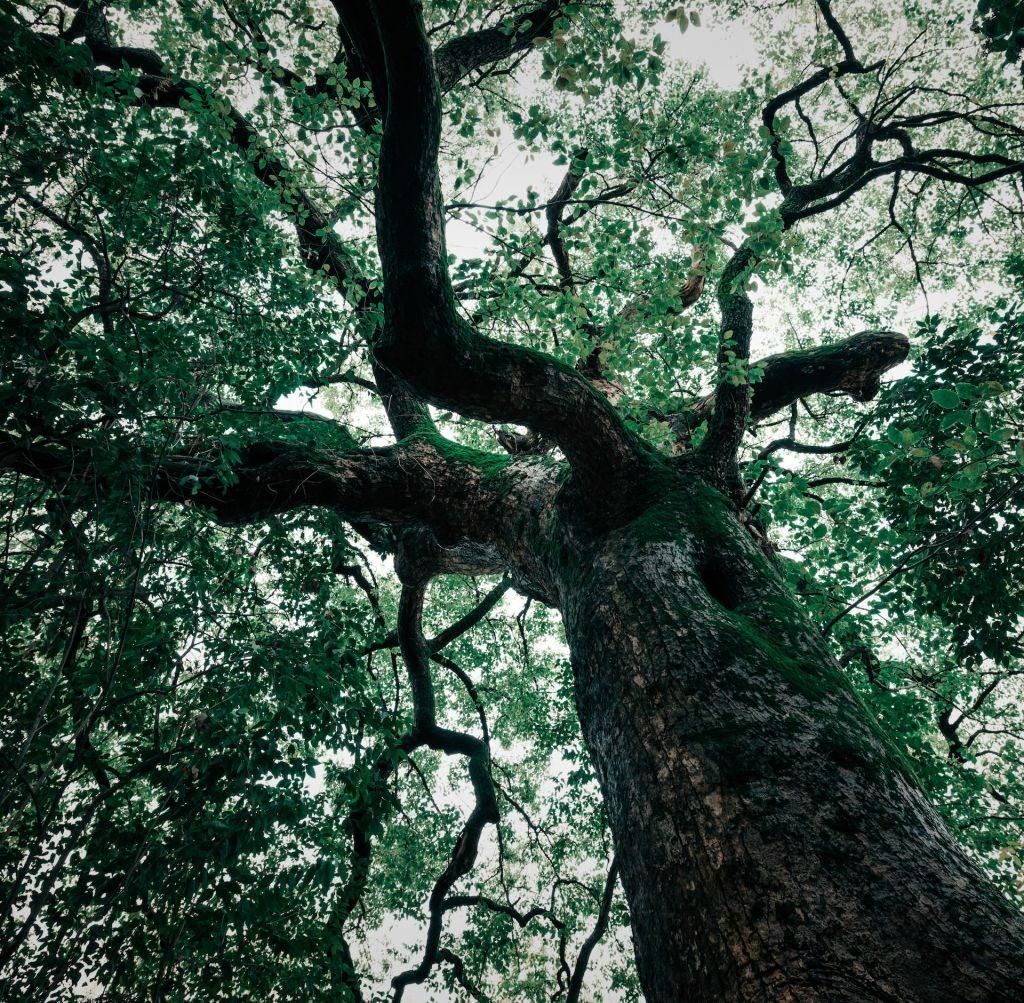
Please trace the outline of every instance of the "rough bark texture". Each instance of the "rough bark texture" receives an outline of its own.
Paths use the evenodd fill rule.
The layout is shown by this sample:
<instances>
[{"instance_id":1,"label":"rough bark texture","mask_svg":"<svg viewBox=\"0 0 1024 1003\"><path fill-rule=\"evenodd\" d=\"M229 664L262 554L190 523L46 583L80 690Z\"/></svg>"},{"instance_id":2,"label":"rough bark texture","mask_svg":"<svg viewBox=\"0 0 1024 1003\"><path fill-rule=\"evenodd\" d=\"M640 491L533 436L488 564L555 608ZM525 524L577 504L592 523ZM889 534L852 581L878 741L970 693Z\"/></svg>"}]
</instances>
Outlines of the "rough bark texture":
<instances>
[{"instance_id":1,"label":"rough bark texture","mask_svg":"<svg viewBox=\"0 0 1024 1003\"><path fill-rule=\"evenodd\" d=\"M1024 925L967 858L920 792L903 757L889 746L785 586L719 494L694 478L672 485L670 477L652 507L636 520L596 540L579 533L559 569L559 593L574 666L580 722L602 786L632 918L640 980L649 1003L704 1000L1013 1000L1024 996Z\"/></svg>"},{"instance_id":2,"label":"rough bark texture","mask_svg":"<svg viewBox=\"0 0 1024 1003\"><path fill-rule=\"evenodd\" d=\"M748 421L761 422L801 398L820 393L841 393L861 402L872 400L880 390L882 376L909 356L910 340L902 333L887 331L864 331L833 344L777 354L758 360L753 366L762 374L750 390ZM713 394L667 417L678 437L685 438L702 422L712 416L716 398Z\"/></svg>"},{"instance_id":3,"label":"rough bark texture","mask_svg":"<svg viewBox=\"0 0 1024 1003\"><path fill-rule=\"evenodd\" d=\"M908 764L886 741L775 570L712 483L742 498L738 451L747 425L808 394L840 392L862 401L874 396L880 375L907 356L907 339L890 332L871 332L835 345L769 358L754 386L744 376L754 329L746 283L759 252L749 240L738 249L717 282L722 324L717 390L680 419L686 429L707 418L708 434L688 467L670 464L639 438L588 374L541 353L484 337L458 311L448 270L437 154L441 131L440 93L550 34L567 4L550 1L519 9L503 27L474 30L432 51L416 2L336 0L341 48L351 75L370 80L376 101L356 110L360 128L383 118L376 211L384 322L375 339L374 378L398 441L392 447L311 449L287 442L250 443L226 483L202 451L150 460L153 500L202 506L228 522L261 519L303 505L330 506L362 529L370 523L426 536L436 573L508 572L518 590L561 609L572 654L580 721L602 785L633 925L640 979L649 1003L710 1000L1014 1000L1024 998L1024 923L974 867L919 791ZM778 112L831 79L869 74L883 65L861 63L824 0L817 4L845 57L772 99L764 109L786 227L842 204L876 178L912 173L973 188L1024 169L998 152L982 156L913 146L913 120L863 126L854 156L810 182L793 180L774 127ZM111 45L109 33L83 21L65 42L34 34L38 65L55 67L67 85L90 90L123 64L140 72L133 90L139 103L180 112L207 90L168 72L150 50ZM62 488L77 481L102 490L108 481L92 472L89 445L4 432L0 439L0 467ZM459 446L439 435L428 418L427 401L482 420L526 425L534 438L557 443L569 465L544 457L500 457ZM358 313L375 296L312 198L300 192L293 222L299 247L309 267L327 272ZM415 621L426 578L407 581L403 645L417 702L417 724L407 741L442 746L432 710L427 653ZM242 114L227 111L228 133L260 182L273 189L291 173ZM470 858L463 840L431 903L433 931L422 965L404 980L417 982L436 956L444 894ZM335 903L342 922L358 901L370 854L354 820L357 878ZM903 153L885 162L874 159L872 144L897 140ZM485 789L479 744L460 744L479 764L474 784ZM556 242L552 245L563 281L571 272ZM480 824L495 817L484 798ZM682 303L704 285L696 276Z\"/></svg>"}]
</instances>

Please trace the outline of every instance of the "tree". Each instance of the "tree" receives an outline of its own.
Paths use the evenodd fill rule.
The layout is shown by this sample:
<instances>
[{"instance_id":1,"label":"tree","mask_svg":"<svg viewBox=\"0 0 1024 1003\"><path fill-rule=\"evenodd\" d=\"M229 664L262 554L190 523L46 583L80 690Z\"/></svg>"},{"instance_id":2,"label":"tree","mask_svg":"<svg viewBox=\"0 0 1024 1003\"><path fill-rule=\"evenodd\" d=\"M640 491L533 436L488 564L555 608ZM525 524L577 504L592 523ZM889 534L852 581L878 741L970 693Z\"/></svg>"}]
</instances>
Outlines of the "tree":
<instances>
[{"instance_id":1,"label":"tree","mask_svg":"<svg viewBox=\"0 0 1024 1003\"><path fill-rule=\"evenodd\" d=\"M590 955L627 902L639 987L646 999L1015 1000L1024 989L1015 693L1021 669L1020 594L1013 544L1021 524L1019 303L1022 145L1019 86L972 34L973 5L788 3L784 25L754 19L771 64L731 91L669 58L657 3L385 4L82 3L3 6L3 237L5 573L3 967L12 995L64 999L81 978L113 997L363 999L366 930L427 905L417 960L390 978L389 998L436 977L462 996L579 998ZM550 197L478 197L480 158L493 139L554 155L565 171ZM548 641L546 613L514 618L523 660L474 635L513 591L561 618L572 674ZM796 310L798 345L751 362L757 315ZM518 988L515 929L549 949L554 985L525 978ZM430 802L451 758L466 768L470 805ZM485 229L480 255L449 255L445 236L455 218ZM280 404L301 388L327 390L332 417ZM915 368L863 412L915 344ZM942 318L927 309L928 288L949 290ZM608 961L609 994L633 984ZM584 862L591 879L575 884L560 872ZM550 757L557 797L537 780ZM837 338L852 314L870 329ZM542 98L523 84L538 61ZM676 9L673 32L702 19ZM912 640L895 658L898 619ZM461 939L451 918L473 914Z\"/></svg>"}]
</instances>

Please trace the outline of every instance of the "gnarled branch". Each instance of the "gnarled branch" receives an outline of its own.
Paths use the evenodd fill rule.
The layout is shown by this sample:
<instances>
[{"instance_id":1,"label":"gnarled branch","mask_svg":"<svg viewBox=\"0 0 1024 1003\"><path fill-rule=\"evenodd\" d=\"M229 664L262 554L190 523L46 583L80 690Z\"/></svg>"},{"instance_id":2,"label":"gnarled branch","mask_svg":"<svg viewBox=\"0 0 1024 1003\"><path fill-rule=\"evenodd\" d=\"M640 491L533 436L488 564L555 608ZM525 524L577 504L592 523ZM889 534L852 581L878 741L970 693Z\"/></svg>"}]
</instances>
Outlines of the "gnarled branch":
<instances>
[{"instance_id":1,"label":"gnarled branch","mask_svg":"<svg viewBox=\"0 0 1024 1003\"><path fill-rule=\"evenodd\" d=\"M329 507L351 520L368 520L396 525L425 524L454 540L475 523L483 539L493 534L488 527L486 474L467 460L465 451L459 456L446 456L443 441L411 439L390 447L330 449L283 441L263 441L244 447L235 463L219 464L196 454L172 454L159 459L138 455L139 469L147 471L152 500L201 506L226 523L252 522L304 507ZM62 489L71 484L110 488L114 474L97 462L90 444L47 442L3 431L0 435L0 470L12 470ZM467 520L463 502L477 510L478 518Z\"/></svg>"},{"instance_id":2,"label":"gnarled branch","mask_svg":"<svg viewBox=\"0 0 1024 1003\"><path fill-rule=\"evenodd\" d=\"M624 493L633 474L650 462L650 451L625 424L606 399L578 372L551 357L479 335L458 315L447 267L437 156L440 133L439 88L433 58L416 4L406 1L374 6L387 69L387 106L381 150L377 204L377 233L384 278L385 328L375 352L378 360L410 384L423 398L481 420L523 424L551 438L562 448L579 478L601 485L602 500L611 500L617 486Z\"/></svg>"},{"instance_id":3,"label":"gnarled branch","mask_svg":"<svg viewBox=\"0 0 1024 1003\"><path fill-rule=\"evenodd\" d=\"M776 354L755 362L751 368L762 371L760 379L752 385L749 407L749 420L760 422L802 398L821 393L846 395L859 402L869 401L877 395L882 375L908 358L910 347L909 339L897 331L864 331L835 343ZM712 415L715 397L710 394L688 408L668 415L667 420L679 439L684 439L702 422Z\"/></svg>"},{"instance_id":4,"label":"gnarled branch","mask_svg":"<svg viewBox=\"0 0 1024 1003\"><path fill-rule=\"evenodd\" d=\"M498 804L490 771L490 751L485 741L469 734L437 726L433 687L429 670L430 652L421 627L422 609L428 577L417 577L403 585L398 614L398 635L409 678L414 707L413 734L419 743L448 755L461 755L467 758L469 774L475 797L475 804L455 844L448 864L435 883L429 899L429 919L423 957L419 965L395 976L392 981L394 1003L399 1003L407 986L424 982L438 961L446 895L458 880L474 866L483 829L499 820ZM405 579L410 571L399 565L399 575Z\"/></svg>"}]
</instances>

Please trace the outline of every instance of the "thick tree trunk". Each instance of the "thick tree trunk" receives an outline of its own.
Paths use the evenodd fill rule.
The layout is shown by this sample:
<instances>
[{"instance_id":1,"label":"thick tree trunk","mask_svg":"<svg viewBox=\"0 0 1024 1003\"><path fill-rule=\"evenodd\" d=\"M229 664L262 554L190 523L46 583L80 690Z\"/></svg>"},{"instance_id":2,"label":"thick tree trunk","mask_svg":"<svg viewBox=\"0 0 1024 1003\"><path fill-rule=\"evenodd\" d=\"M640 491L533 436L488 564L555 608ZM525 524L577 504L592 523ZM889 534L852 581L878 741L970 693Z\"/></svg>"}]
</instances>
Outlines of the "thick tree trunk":
<instances>
[{"instance_id":1,"label":"thick tree trunk","mask_svg":"<svg viewBox=\"0 0 1024 1003\"><path fill-rule=\"evenodd\" d=\"M670 478L660 500L628 526L562 551L559 575L562 609L574 663L579 716L602 786L631 913L640 980L649 1003L708 1000L948 1001L1024 999L1024 925L963 852L917 788L908 765L880 732L793 597L720 496L697 480L682 483Z\"/></svg>"}]
</instances>

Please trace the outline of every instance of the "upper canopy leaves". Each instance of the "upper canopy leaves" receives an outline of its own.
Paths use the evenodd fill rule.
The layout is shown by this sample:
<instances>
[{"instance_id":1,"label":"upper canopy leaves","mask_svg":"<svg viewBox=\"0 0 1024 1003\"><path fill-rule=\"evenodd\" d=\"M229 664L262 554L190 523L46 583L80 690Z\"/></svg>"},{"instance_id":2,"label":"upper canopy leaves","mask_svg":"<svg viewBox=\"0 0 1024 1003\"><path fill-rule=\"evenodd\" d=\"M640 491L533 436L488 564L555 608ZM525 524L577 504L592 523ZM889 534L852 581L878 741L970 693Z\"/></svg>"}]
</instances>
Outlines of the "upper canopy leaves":
<instances>
[{"instance_id":1,"label":"upper canopy leaves","mask_svg":"<svg viewBox=\"0 0 1024 1003\"><path fill-rule=\"evenodd\" d=\"M4 6L0 150L4 625L0 713L8 827L0 846L11 983L29 999L92 978L127 996L336 998L356 967L382 982L422 956L418 944L399 945L400 965L348 953L347 939L422 913L462 818L463 774L432 751L402 744L415 709L392 647L399 588L385 557L427 525L448 575L426 591L426 637L459 622L471 626L427 664L438 722L469 735L487 734L502 823L502 870L489 844L448 910L466 918L457 956L438 956L442 992L537 1000L564 986L602 907L607 861L603 819L572 711L571 678L549 614L520 598L495 605L469 576L513 569L520 592L555 601L518 546L566 480L557 445L595 506L628 500L646 466L702 444L758 536L767 530L864 695L900 739L951 818L1012 884L1017 879L1019 604L1019 336L1021 87L972 33L973 3L795 3L726 23L726 4L706 3L683 37L658 4L435 2L418 18L413 3L155 3ZM701 58L728 33L756 52L745 69ZM628 946L618 942L599 962L629 997ZM532 430L502 437L533 452L513 460L501 451L491 422Z\"/></svg>"}]
</instances>

